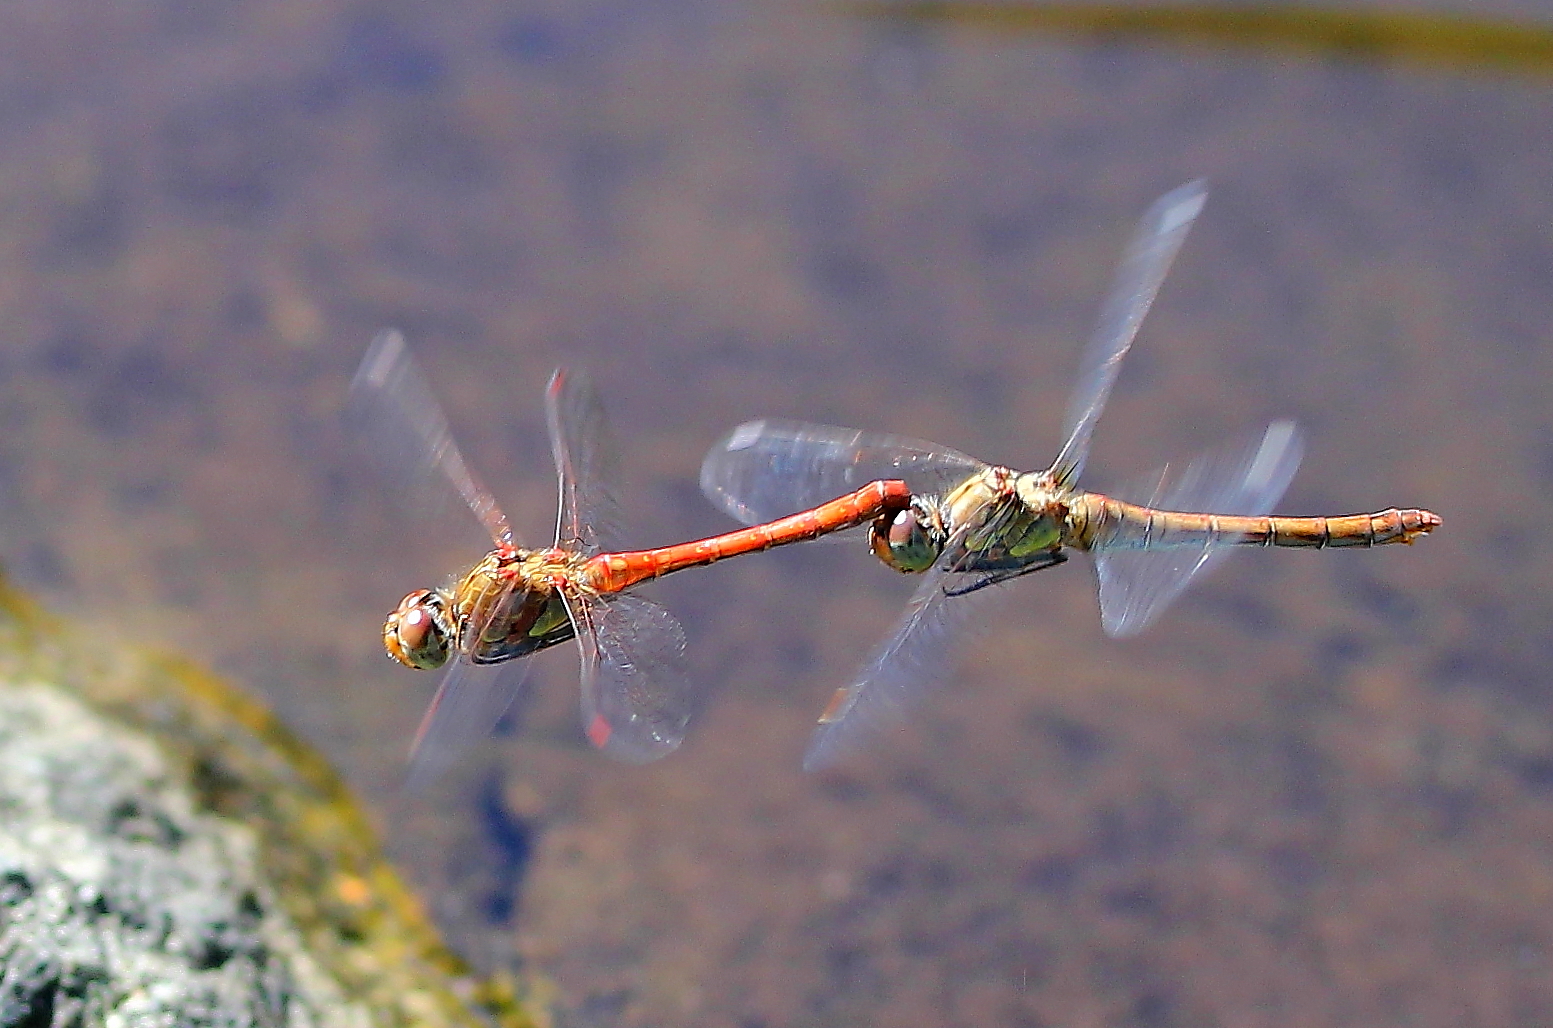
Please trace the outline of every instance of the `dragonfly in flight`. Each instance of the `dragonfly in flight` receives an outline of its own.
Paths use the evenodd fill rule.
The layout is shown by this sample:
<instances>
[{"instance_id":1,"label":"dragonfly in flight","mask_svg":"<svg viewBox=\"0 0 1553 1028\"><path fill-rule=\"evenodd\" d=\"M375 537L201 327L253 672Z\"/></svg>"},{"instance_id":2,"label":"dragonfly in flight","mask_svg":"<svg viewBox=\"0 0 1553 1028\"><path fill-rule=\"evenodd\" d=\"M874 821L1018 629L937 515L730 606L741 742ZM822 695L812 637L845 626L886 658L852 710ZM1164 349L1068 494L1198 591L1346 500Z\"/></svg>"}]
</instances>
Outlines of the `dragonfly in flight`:
<instances>
[{"instance_id":1,"label":"dragonfly in flight","mask_svg":"<svg viewBox=\"0 0 1553 1028\"><path fill-rule=\"evenodd\" d=\"M486 528L494 548L447 587L414 590L388 615L382 633L388 655L412 669L447 668L411 745L411 784L423 783L443 770L464 741L490 730L524 683L530 663L518 659L575 637L580 652L583 726L589 742L608 755L629 762L648 762L675 750L683 738L694 705L683 663L684 632L664 607L624 590L673 572L836 532L906 508L912 500L908 485L899 480L875 480L803 513L707 539L641 551L613 551L612 538L620 519L613 484L614 459L600 402L583 375L563 370L554 372L544 397L548 429L560 494L556 538L550 547L529 549L518 544L503 512L460 455L443 412L400 333L389 330L374 339L351 386L350 417L356 430L385 460L389 472L412 491L454 489Z\"/></svg>"},{"instance_id":2,"label":"dragonfly in flight","mask_svg":"<svg viewBox=\"0 0 1553 1028\"><path fill-rule=\"evenodd\" d=\"M1337 517L1268 517L1295 474L1304 448L1296 425L1281 420L1252 436L1146 478L1127 491L1133 502L1078 488L1090 441L1125 354L1207 194L1201 181L1186 184L1158 199L1146 212L1124 256L1084 354L1065 422L1066 441L1049 469L1027 473L988 464L942 445L886 434L773 419L743 423L712 447L703 463L700 485L709 499L743 522L760 523L876 479L904 479L915 492L909 507L877 518L869 530L870 548L890 568L925 575L890 637L874 651L857 677L836 692L821 717L804 760L811 770L833 763L870 732L899 719L905 708L944 674L953 640L975 625L975 601L1000 591L988 588L1065 561L1069 550L1087 551L1095 562L1103 630L1114 637L1141 631L1203 571L1236 545L1317 548L1410 543L1441 524L1437 514L1417 508Z\"/></svg>"}]
</instances>

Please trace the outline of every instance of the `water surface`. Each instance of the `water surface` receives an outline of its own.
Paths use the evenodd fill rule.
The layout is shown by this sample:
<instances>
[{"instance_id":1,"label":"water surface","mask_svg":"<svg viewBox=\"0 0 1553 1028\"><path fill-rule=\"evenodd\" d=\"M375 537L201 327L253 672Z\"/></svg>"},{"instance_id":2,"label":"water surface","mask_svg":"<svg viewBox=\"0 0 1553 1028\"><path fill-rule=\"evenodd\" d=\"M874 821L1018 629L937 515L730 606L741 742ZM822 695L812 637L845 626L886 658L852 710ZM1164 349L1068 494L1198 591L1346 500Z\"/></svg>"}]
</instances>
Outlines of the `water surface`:
<instances>
[{"instance_id":1,"label":"water surface","mask_svg":"<svg viewBox=\"0 0 1553 1028\"><path fill-rule=\"evenodd\" d=\"M58 606L211 658L340 762L455 939L480 962L553 974L576 1023L608 1025L1542 1025L1553 1016L1553 715L1548 668L1553 549L1537 513L1553 496L1553 95L1546 80L1144 42L1103 43L862 20L785 2L345 3L336 0L113 4L71 1L13 6L0 19L0 419L0 554ZM1101 488L1280 416L1308 427L1308 459L1281 509L1298 515L1428 505L1446 527L1410 551L1241 554L1135 641L1104 639L1082 561L1014 584L983 640L911 729L821 777L797 769L811 720L897 613L910 584L858 551L812 548L724 564L653 588L683 619L707 708L684 751L647 769L610 765L580 740L572 653L551 653L505 734L424 800L397 795L402 749L434 682L389 665L378 650L379 620L403 593L479 556L480 534L453 509L432 525L403 521L337 423L347 381L373 332L397 324L429 367L463 445L531 542L548 537L554 493L539 398L554 364L584 365L603 389L625 451L631 544L673 542L726 527L693 486L702 450L733 423L765 413L899 431L1025 468L1049 463L1081 343L1134 218L1158 193L1201 175L1214 189L1100 423L1088 484Z\"/></svg>"}]
</instances>

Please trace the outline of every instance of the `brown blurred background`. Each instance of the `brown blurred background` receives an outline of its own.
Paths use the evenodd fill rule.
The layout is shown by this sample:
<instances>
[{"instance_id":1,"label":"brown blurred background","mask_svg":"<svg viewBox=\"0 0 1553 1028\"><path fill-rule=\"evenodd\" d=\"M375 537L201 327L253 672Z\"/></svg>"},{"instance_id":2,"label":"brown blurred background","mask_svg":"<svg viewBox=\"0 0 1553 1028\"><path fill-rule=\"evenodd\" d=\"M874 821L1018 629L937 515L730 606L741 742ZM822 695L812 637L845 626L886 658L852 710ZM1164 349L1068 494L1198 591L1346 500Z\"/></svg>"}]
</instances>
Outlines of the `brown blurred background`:
<instances>
[{"instance_id":1,"label":"brown blurred background","mask_svg":"<svg viewBox=\"0 0 1553 1028\"><path fill-rule=\"evenodd\" d=\"M339 0L23 0L0 11L0 548L11 573L75 616L187 649L229 672L340 763L454 940L478 963L553 975L568 1022L582 1025L1497 1026L1553 1023L1553 543L1543 511L1553 496L1553 79L1150 41L1087 41L844 16L822 5L736 0L451 0L437 5ZM456 509L432 524L404 521L338 423L349 375L375 329L406 329L465 447L530 541L547 540L555 496L539 399L548 370L563 360L593 373L623 442L631 545L679 541L728 527L694 486L701 452L732 423L767 413L906 432L1024 468L1049 462L1081 343L1135 217L1160 192L1200 175L1214 188L1100 424L1088 483L1099 488L1283 415L1309 429L1309 455L1281 510L1332 514L1416 504L1439 511L1445 528L1412 550L1238 555L1138 640L1104 639L1083 562L1011 584L989 632L909 730L821 777L797 768L813 717L896 615L910 584L858 551L810 548L729 562L652 588L683 620L706 709L683 751L647 769L611 765L581 742L571 648L541 656L534 689L496 740L425 798L398 793L403 748L435 681L389 665L377 646L384 611L482 552L478 529Z\"/></svg>"}]
</instances>

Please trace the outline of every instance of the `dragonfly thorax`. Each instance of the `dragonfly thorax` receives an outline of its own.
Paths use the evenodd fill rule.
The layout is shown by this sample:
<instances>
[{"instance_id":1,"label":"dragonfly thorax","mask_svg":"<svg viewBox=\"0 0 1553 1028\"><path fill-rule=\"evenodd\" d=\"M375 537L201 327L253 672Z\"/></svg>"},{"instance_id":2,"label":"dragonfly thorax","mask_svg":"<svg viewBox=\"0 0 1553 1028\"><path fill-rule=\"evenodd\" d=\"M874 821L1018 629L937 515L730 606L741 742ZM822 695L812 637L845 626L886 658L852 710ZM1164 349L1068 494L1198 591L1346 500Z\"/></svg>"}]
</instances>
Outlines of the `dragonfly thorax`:
<instances>
[{"instance_id":1,"label":"dragonfly thorax","mask_svg":"<svg viewBox=\"0 0 1553 1028\"><path fill-rule=\"evenodd\" d=\"M559 550L495 550L488 554L455 586L450 622L457 625L457 648L476 663L490 663L513 658L573 637L563 593L563 584L572 580L571 569L576 557Z\"/></svg>"},{"instance_id":2,"label":"dragonfly thorax","mask_svg":"<svg viewBox=\"0 0 1553 1028\"><path fill-rule=\"evenodd\" d=\"M442 666L448 658L451 641L456 635L449 612L450 595L442 590L418 590L407 595L387 617L383 630L384 647L389 656L408 667L419 669L432 669Z\"/></svg>"},{"instance_id":3,"label":"dragonfly thorax","mask_svg":"<svg viewBox=\"0 0 1553 1028\"><path fill-rule=\"evenodd\" d=\"M586 576L579 573L585 561L575 553L557 547L532 550L519 550L501 566L501 573L516 578L526 589L543 592L556 592L566 588L576 589L586 586Z\"/></svg>"},{"instance_id":4,"label":"dragonfly thorax","mask_svg":"<svg viewBox=\"0 0 1553 1028\"><path fill-rule=\"evenodd\" d=\"M1056 481L1052 471L1021 474L1013 485L1020 506L1029 522L1020 540L1010 542L1010 546L1017 556L1029 555L1038 551L1053 551L1065 543L1065 531L1071 508L1072 491Z\"/></svg>"},{"instance_id":5,"label":"dragonfly thorax","mask_svg":"<svg viewBox=\"0 0 1553 1028\"><path fill-rule=\"evenodd\" d=\"M1045 562L1061 547L1068 511L1064 490L1054 484L1049 473L1022 474L1006 468L989 467L949 495L945 523L956 526L954 534L957 566L962 570L1007 570Z\"/></svg>"}]
</instances>

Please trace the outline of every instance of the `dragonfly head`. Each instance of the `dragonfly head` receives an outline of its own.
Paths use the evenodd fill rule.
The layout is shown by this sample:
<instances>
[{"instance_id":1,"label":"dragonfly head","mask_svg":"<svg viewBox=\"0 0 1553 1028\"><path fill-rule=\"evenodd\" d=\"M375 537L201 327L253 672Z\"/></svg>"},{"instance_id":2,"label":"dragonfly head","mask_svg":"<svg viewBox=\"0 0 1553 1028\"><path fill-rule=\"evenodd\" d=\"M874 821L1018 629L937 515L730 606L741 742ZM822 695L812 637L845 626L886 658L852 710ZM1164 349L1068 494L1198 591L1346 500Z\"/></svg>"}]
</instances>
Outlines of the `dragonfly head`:
<instances>
[{"instance_id":1,"label":"dragonfly head","mask_svg":"<svg viewBox=\"0 0 1553 1028\"><path fill-rule=\"evenodd\" d=\"M455 634L449 616L449 596L441 590L418 590L407 595L387 618L383 630L384 646L390 657L409 667L419 669L434 669L446 663Z\"/></svg>"},{"instance_id":2,"label":"dragonfly head","mask_svg":"<svg viewBox=\"0 0 1553 1028\"><path fill-rule=\"evenodd\" d=\"M872 523L869 536L871 550L884 564L904 573L923 573L931 567L943 550L945 536L937 514L927 502L913 497L912 506L896 512L883 514Z\"/></svg>"}]
</instances>

